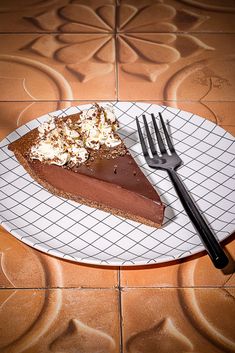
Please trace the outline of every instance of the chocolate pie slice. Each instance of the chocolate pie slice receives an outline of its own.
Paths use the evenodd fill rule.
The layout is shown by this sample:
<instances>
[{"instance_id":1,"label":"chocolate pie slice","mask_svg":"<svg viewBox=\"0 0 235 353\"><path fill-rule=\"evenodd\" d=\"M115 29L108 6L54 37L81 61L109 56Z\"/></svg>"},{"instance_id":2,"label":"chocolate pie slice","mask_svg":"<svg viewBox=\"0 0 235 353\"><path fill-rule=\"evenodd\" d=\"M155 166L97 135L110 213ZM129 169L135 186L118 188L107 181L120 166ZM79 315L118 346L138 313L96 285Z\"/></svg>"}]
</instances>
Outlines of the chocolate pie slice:
<instances>
[{"instance_id":1,"label":"chocolate pie slice","mask_svg":"<svg viewBox=\"0 0 235 353\"><path fill-rule=\"evenodd\" d=\"M123 142L116 132L118 125L113 112L110 107L104 108L96 105L92 109L63 118L52 118L16 141L10 144L8 148L13 151L17 159L34 179L53 194L85 204L147 225L158 227L162 224L164 211L164 207L156 191L144 175L128 151Z\"/></svg>"}]
</instances>

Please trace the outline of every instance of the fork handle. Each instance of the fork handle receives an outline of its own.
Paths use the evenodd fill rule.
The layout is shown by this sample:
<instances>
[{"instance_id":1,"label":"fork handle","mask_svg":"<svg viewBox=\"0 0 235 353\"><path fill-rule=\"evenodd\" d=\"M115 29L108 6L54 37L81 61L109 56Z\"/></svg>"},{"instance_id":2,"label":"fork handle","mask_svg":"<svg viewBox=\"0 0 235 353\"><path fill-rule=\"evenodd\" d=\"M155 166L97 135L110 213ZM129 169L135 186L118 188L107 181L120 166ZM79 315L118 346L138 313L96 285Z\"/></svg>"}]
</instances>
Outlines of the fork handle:
<instances>
[{"instance_id":1,"label":"fork handle","mask_svg":"<svg viewBox=\"0 0 235 353\"><path fill-rule=\"evenodd\" d=\"M169 176L178 195L184 208L197 231L201 240L211 259L216 268L222 269L228 264L229 260L221 246L209 228L187 190L176 172L173 169L168 171Z\"/></svg>"}]
</instances>

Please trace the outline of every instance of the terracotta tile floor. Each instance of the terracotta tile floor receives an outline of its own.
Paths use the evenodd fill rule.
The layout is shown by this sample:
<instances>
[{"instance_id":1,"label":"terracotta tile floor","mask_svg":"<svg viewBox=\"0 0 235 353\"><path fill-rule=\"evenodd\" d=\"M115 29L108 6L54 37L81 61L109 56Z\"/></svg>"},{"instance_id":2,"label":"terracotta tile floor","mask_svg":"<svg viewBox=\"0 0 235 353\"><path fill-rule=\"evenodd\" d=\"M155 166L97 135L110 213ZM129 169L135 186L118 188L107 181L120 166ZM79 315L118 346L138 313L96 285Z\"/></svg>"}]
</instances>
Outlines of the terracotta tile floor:
<instances>
[{"instance_id":1,"label":"terracotta tile floor","mask_svg":"<svg viewBox=\"0 0 235 353\"><path fill-rule=\"evenodd\" d=\"M135 100L156 102L196 113L209 119L235 135L235 5L233 0L164 0L160 1L148 0L99 0L95 1L75 0L51 0L42 2L37 0L2 0L0 9L0 138L4 137L18 126L45 113L74 105L102 100ZM234 269L235 247L235 237L232 236L223 243L230 258L229 267L222 271L214 269L206 255L200 254L181 261L155 266L131 268L105 268L68 262L41 253L25 245L1 228L0 233L0 352L9 353L72 352L174 353L189 352L212 353L235 352L234 312L235 284Z\"/></svg>"}]
</instances>

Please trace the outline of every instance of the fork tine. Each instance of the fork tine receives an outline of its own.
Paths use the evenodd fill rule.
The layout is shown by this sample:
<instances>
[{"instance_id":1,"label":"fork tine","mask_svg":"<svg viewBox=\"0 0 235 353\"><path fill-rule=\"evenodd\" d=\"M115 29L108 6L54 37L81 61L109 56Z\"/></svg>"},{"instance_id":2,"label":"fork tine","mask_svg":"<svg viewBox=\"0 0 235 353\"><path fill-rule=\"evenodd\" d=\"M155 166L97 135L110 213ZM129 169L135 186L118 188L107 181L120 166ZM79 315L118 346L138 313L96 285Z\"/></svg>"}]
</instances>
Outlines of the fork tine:
<instances>
[{"instance_id":1,"label":"fork tine","mask_svg":"<svg viewBox=\"0 0 235 353\"><path fill-rule=\"evenodd\" d=\"M146 144L145 143L145 142L142 132L137 116L136 119L137 128L139 136L139 137L143 152L143 153L145 157L149 157L149 155Z\"/></svg>"},{"instance_id":2,"label":"fork tine","mask_svg":"<svg viewBox=\"0 0 235 353\"><path fill-rule=\"evenodd\" d=\"M168 132L166 128L166 126L163 119L162 115L159 111L159 114L161 122L165 136L167 143L168 146L170 151L173 153L175 153L175 150L170 139Z\"/></svg>"},{"instance_id":3,"label":"fork tine","mask_svg":"<svg viewBox=\"0 0 235 353\"><path fill-rule=\"evenodd\" d=\"M157 137L159 148L162 154L166 154L167 152L164 144L160 133L158 128L154 114L153 113L151 114L154 127L155 132Z\"/></svg>"},{"instance_id":4,"label":"fork tine","mask_svg":"<svg viewBox=\"0 0 235 353\"><path fill-rule=\"evenodd\" d=\"M153 155L156 155L157 153L156 149L155 148L153 140L151 135L149 129L146 119L146 117L147 116L143 115L143 119L146 132L148 141L149 142L149 146Z\"/></svg>"}]
</instances>

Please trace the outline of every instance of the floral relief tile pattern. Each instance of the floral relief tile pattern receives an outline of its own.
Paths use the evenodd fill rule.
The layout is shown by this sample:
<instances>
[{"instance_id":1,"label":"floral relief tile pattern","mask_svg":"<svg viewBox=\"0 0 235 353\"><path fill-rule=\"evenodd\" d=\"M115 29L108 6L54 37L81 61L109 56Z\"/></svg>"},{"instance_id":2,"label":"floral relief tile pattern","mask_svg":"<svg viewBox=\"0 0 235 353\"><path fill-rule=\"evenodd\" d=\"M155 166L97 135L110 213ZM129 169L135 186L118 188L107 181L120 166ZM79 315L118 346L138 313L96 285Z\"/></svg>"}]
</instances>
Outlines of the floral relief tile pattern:
<instances>
[{"instance_id":1,"label":"floral relief tile pattern","mask_svg":"<svg viewBox=\"0 0 235 353\"><path fill-rule=\"evenodd\" d=\"M0 32L47 32L80 33L115 32L115 30L122 32L166 32L189 31L197 32L208 31L212 32L225 31L227 32L235 30L235 6L233 0L220 1L169 0L146 0L142 1L136 0L122 0L116 1L118 6L115 6L115 0L98 0L94 1L88 0L51 0L42 2L38 1L33 1L21 0L20 2L14 1L2 1L0 9ZM11 23L9 23L9 15L11 18Z\"/></svg>"},{"instance_id":2,"label":"floral relief tile pattern","mask_svg":"<svg viewBox=\"0 0 235 353\"><path fill-rule=\"evenodd\" d=\"M118 13L118 27L119 31L130 32L150 32L197 32L217 32L221 31L228 32L233 32L235 28L234 18L235 20L235 5L233 0L220 1L212 0L202 1L204 0L166 0L162 1L148 0L141 1L135 0L119 0L120 7Z\"/></svg>"},{"instance_id":3,"label":"floral relief tile pattern","mask_svg":"<svg viewBox=\"0 0 235 353\"><path fill-rule=\"evenodd\" d=\"M169 4L168 1L131 1L120 1L120 6L118 14L118 30L121 32L160 32L166 32L189 31L198 28L202 23L208 19L208 17L196 12L189 11L184 8L177 8L178 6L174 3Z\"/></svg>"},{"instance_id":4,"label":"floral relief tile pattern","mask_svg":"<svg viewBox=\"0 0 235 353\"><path fill-rule=\"evenodd\" d=\"M0 101L15 100L27 101L38 100L62 100L85 99L110 99L115 100L116 96L115 89L115 64L114 66L115 55L114 40L112 35L100 34L83 34L85 35L69 34L54 35L48 34L41 35L35 34L31 34L23 35L19 34L17 35L8 35L5 42L6 35L0 35L1 47L1 52L0 59L1 63L0 68L1 85L5 88L1 90Z\"/></svg>"},{"instance_id":5,"label":"floral relief tile pattern","mask_svg":"<svg viewBox=\"0 0 235 353\"><path fill-rule=\"evenodd\" d=\"M135 100L155 102L198 114L207 118L235 135L235 45L235 0L46 0L1 0L0 9L0 138L4 137L17 127L43 114L75 105L102 100ZM218 353L235 351L234 321L235 315L234 309L235 281L234 272L235 240L233 235L223 243L231 261L224 271L216 270L204 253L177 262L145 267L112 268L77 264L46 255L21 243L0 227L0 353L45 353L49 352L88 353L100 352L105 353L179 353L183 352Z\"/></svg>"},{"instance_id":6,"label":"floral relief tile pattern","mask_svg":"<svg viewBox=\"0 0 235 353\"><path fill-rule=\"evenodd\" d=\"M120 34L117 39L118 59L118 97L122 100L161 100L165 102L172 101L196 101L202 103L212 101L233 101L235 89L234 84L235 77L234 54L231 50L235 41L235 34L228 35L202 34L198 35L180 34L157 34ZM62 100L85 99L116 99L115 39L113 35L99 34L69 34L53 35L49 34L39 35L34 34L22 35L8 35L5 42L5 35L0 35L2 53L0 57L1 92L0 97L1 101L14 100Z\"/></svg>"},{"instance_id":7,"label":"floral relief tile pattern","mask_svg":"<svg viewBox=\"0 0 235 353\"><path fill-rule=\"evenodd\" d=\"M115 0L98 0L94 1L88 0L65 0L33 1L24 1L21 2L21 9L19 9L19 1L13 1L9 2L4 0L0 8L0 17L1 23L0 28L0 32L59 32L66 33L113 32L115 25ZM9 27L9 14L13 22Z\"/></svg>"},{"instance_id":8,"label":"floral relief tile pattern","mask_svg":"<svg viewBox=\"0 0 235 353\"><path fill-rule=\"evenodd\" d=\"M43 4L23 2L23 7L27 8L42 7L39 15L23 16L25 20L30 20L36 27L27 32L31 33L45 30L49 33L8 36L9 40L3 35L0 39L2 43L2 68L13 68L13 76L18 79L18 85L24 86L24 92L14 94L15 99L49 100L60 99L66 100L77 99L117 99L162 99L166 102L178 100L209 101L222 97L226 100L233 100L234 89L229 89L234 79L234 54L231 50L235 40L234 34L220 36L212 30L205 34L198 34L194 31L206 22L216 13L234 14L233 8L229 2L220 9L215 4L207 5L198 2L184 1L173 2L155 1L121 1L117 7L113 2L51 1ZM38 82L42 81L45 75L49 76L42 94L27 87L27 71L32 72ZM13 2L10 7L2 8L2 14L10 13L10 17L16 10ZM11 86L12 80L7 73L1 80L7 88ZM213 12L211 17L203 15L201 11L208 7ZM8 88L0 99L12 99ZM195 13L187 9L191 3L199 12ZM193 96L188 96L189 91L198 93ZM118 64L118 72L116 76L115 60ZM225 60L228 64L229 70L222 64Z\"/></svg>"},{"instance_id":9,"label":"floral relief tile pattern","mask_svg":"<svg viewBox=\"0 0 235 353\"><path fill-rule=\"evenodd\" d=\"M88 352L117 353L120 352L119 339L118 291L113 289L101 290L95 289L91 290L67 289L61 289L39 290L35 289L23 290L0 290L1 315L0 328L0 349L1 353L19 352L34 353L42 353L59 352L63 353Z\"/></svg>"},{"instance_id":10,"label":"floral relief tile pattern","mask_svg":"<svg viewBox=\"0 0 235 353\"><path fill-rule=\"evenodd\" d=\"M155 100L162 100L167 104L168 101L195 101L203 103L209 101L233 101L234 93L234 79L235 75L234 56L233 44L235 43L235 35L215 34L125 34L120 36L119 41L119 98L122 100L126 99L133 100L135 95L136 99Z\"/></svg>"},{"instance_id":11,"label":"floral relief tile pattern","mask_svg":"<svg viewBox=\"0 0 235 353\"><path fill-rule=\"evenodd\" d=\"M174 289L157 289L150 288L146 289L127 289L122 292L123 335L124 349L124 353L151 353L156 351L162 353L201 352L205 352L222 353L226 351L233 352L235 347L235 340L234 331L231 325L231 318L234 318L235 313L234 308L234 297L235 293L234 288L228 289L217 289L213 288L207 289L188 288Z\"/></svg>"}]
</instances>

